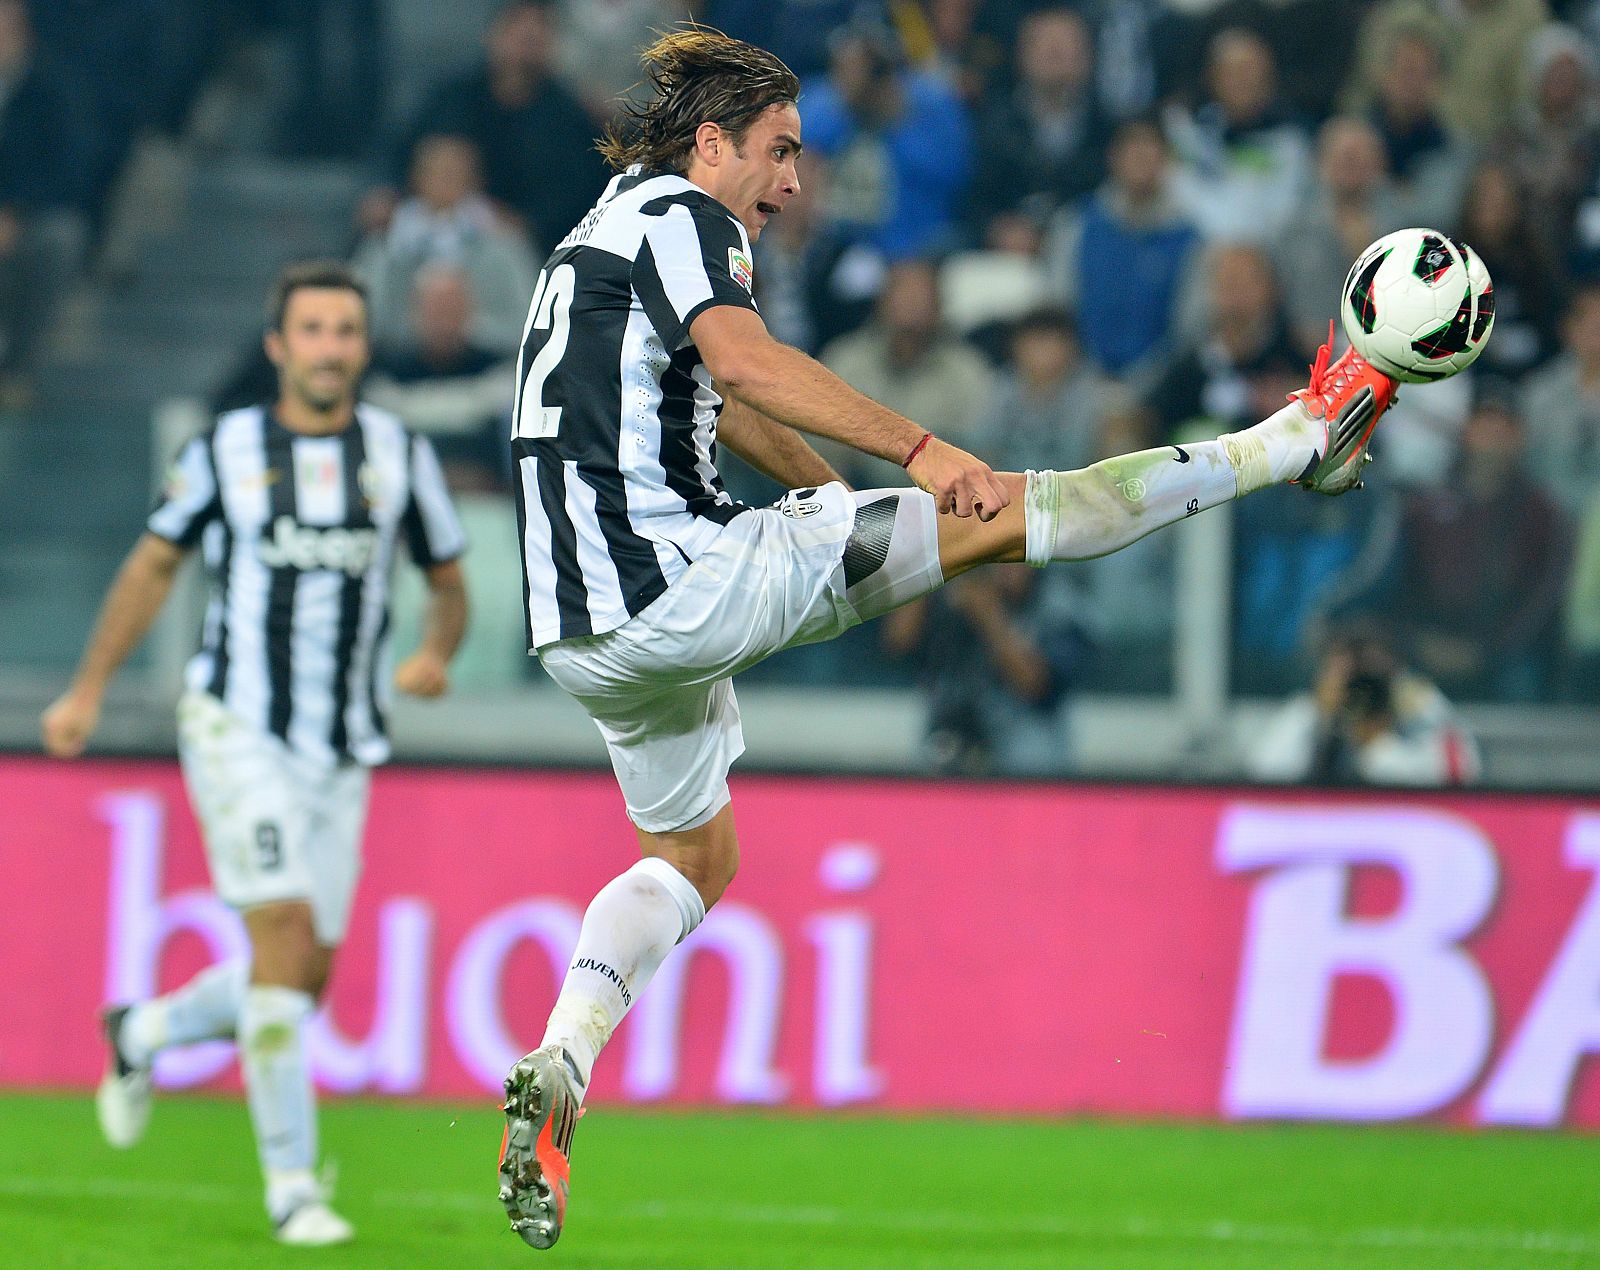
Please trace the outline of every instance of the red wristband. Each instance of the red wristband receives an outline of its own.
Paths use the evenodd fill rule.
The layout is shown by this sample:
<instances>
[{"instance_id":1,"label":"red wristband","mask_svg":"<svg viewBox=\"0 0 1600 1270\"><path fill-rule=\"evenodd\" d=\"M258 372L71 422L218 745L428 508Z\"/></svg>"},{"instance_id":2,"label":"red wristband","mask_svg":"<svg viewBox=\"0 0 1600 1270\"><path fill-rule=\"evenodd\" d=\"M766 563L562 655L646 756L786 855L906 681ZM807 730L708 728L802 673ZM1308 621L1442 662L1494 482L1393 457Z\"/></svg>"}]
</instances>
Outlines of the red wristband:
<instances>
[{"instance_id":1,"label":"red wristband","mask_svg":"<svg viewBox=\"0 0 1600 1270\"><path fill-rule=\"evenodd\" d=\"M910 463L919 455L933 437L932 431L925 431L920 439L902 462L902 468L909 468Z\"/></svg>"}]
</instances>

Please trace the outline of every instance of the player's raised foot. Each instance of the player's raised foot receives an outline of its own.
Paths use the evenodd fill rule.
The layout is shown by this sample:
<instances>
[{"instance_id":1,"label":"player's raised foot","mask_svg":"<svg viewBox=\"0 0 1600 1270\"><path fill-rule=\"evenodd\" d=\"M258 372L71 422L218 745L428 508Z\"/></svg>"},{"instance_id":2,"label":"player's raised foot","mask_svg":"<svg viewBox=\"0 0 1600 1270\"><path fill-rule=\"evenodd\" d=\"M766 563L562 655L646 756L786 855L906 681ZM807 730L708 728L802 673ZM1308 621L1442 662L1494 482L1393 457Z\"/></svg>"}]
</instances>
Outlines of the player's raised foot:
<instances>
[{"instance_id":1,"label":"player's raised foot","mask_svg":"<svg viewBox=\"0 0 1600 1270\"><path fill-rule=\"evenodd\" d=\"M1300 402L1310 416L1324 425L1324 442L1310 464L1294 482L1307 490L1335 496L1361 486L1361 469L1372 459L1367 449L1377 421L1393 402L1399 384L1373 366L1352 347L1330 365L1331 335L1330 342L1322 345L1313 364L1308 387L1290 394L1290 400Z\"/></svg>"},{"instance_id":2,"label":"player's raised foot","mask_svg":"<svg viewBox=\"0 0 1600 1270\"><path fill-rule=\"evenodd\" d=\"M111 1146L121 1149L129 1148L139 1141L147 1126L150 1114L152 1073L149 1066L132 1064L125 1056L120 1043L123 1025L131 1006L116 1006L103 1012L101 1022L108 1049L107 1067L96 1093L95 1102L97 1117L102 1133Z\"/></svg>"},{"instance_id":3,"label":"player's raised foot","mask_svg":"<svg viewBox=\"0 0 1600 1270\"><path fill-rule=\"evenodd\" d=\"M528 1054L512 1068L505 1081L505 1128L499 1162L499 1197L509 1217L512 1229L529 1245L540 1250L552 1247L559 1238L568 1202L571 1144L580 1109L580 1093L564 1051L552 1044Z\"/></svg>"},{"instance_id":4,"label":"player's raised foot","mask_svg":"<svg viewBox=\"0 0 1600 1270\"><path fill-rule=\"evenodd\" d=\"M355 1232L352 1224L329 1207L324 1196L319 1191L308 1195L275 1221L274 1237L280 1243L292 1246L327 1246L346 1243L353 1239Z\"/></svg>"}]
</instances>

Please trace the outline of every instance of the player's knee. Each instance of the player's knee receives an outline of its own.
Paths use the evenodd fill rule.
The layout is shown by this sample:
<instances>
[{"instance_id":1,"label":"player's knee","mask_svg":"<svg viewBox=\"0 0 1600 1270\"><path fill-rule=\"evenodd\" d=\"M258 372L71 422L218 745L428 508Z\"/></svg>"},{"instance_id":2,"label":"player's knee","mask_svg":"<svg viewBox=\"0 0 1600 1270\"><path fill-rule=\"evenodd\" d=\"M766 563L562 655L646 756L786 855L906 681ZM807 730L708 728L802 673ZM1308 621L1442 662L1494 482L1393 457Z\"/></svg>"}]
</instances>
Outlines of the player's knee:
<instances>
[{"instance_id":1,"label":"player's knee","mask_svg":"<svg viewBox=\"0 0 1600 1270\"><path fill-rule=\"evenodd\" d=\"M328 980L328 967L314 950L301 950L277 949L270 953L256 955L252 968L251 982L255 984L286 987L304 992L319 1000Z\"/></svg>"},{"instance_id":2,"label":"player's knee","mask_svg":"<svg viewBox=\"0 0 1600 1270\"><path fill-rule=\"evenodd\" d=\"M319 1000L326 986L329 972L328 962L322 950L314 945L310 948L297 947L283 964L283 976L286 986L296 988Z\"/></svg>"},{"instance_id":3,"label":"player's knee","mask_svg":"<svg viewBox=\"0 0 1600 1270\"><path fill-rule=\"evenodd\" d=\"M329 965L328 950L317 941L309 905L291 903L261 906L246 913L246 922L252 945L252 982L293 988L318 996L326 983Z\"/></svg>"},{"instance_id":4,"label":"player's knee","mask_svg":"<svg viewBox=\"0 0 1600 1270\"><path fill-rule=\"evenodd\" d=\"M332 950L319 944L310 959L302 964L301 970L302 980L301 986L315 1001L320 1001L326 989L331 972Z\"/></svg>"}]
</instances>

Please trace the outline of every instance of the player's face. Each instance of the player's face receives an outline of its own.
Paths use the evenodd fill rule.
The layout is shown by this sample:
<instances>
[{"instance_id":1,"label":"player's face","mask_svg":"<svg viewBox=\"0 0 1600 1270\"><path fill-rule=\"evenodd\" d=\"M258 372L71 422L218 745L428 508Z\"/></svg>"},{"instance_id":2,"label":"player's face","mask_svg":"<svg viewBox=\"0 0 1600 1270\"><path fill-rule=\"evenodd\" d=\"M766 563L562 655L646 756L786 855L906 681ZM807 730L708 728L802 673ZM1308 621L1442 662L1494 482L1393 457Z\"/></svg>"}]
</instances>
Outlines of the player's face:
<instances>
[{"instance_id":1,"label":"player's face","mask_svg":"<svg viewBox=\"0 0 1600 1270\"><path fill-rule=\"evenodd\" d=\"M369 359L365 309L361 296L346 288L301 287L290 294L280 331L268 332L266 346L269 357L278 368L283 392L322 413L353 402L357 385Z\"/></svg>"},{"instance_id":2,"label":"player's face","mask_svg":"<svg viewBox=\"0 0 1600 1270\"><path fill-rule=\"evenodd\" d=\"M773 105L749 127L740 146L731 148L716 171L717 188L710 192L740 219L753 242L771 217L779 214L801 188L795 164L801 148L799 112L792 103Z\"/></svg>"}]
</instances>

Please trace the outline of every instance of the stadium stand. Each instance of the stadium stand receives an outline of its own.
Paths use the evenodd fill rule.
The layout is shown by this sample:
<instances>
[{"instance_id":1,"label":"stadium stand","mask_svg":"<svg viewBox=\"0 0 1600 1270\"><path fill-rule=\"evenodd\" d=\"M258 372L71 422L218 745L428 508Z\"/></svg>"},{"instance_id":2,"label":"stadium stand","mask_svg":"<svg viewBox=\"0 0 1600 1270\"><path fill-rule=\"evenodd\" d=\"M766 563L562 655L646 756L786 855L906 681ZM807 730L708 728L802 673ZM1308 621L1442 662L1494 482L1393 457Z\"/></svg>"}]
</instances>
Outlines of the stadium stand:
<instances>
[{"instance_id":1,"label":"stadium stand","mask_svg":"<svg viewBox=\"0 0 1600 1270\"><path fill-rule=\"evenodd\" d=\"M1315 0L1173 6L1108 0L1053 14L1050 4L706 3L698 16L787 53L807 80L807 198L761 244L755 278L774 331L811 351L870 346L878 300L897 258L941 281L949 304L937 351L963 381L1011 383L1011 323L1044 301L1068 304L1087 365L1121 395L1153 405L1160 440L1187 415L1234 417L1299 374L1343 266L1360 242L1400 223L1434 223L1479 245L1496 281L1499 323L1482 371L1405 394L1385 423L1377 488L1358 509L1260 502L1193 553L1181 543L1081 569L1083 627L1102 647L1079 680L1091 743L1075 748L1078 769L1221 776L1239 768L1185 731L1193 711L1170 708L1174 668L1173 597L1223 587L1221 692L1245 693L1212 728L1247 730L1261 699L1307 681L1326 622L1382 593L1371 544L1398 533L1399 506L1439 497L1479 399L1520 378L1531 475L1564 516L1553 591L1527 671L1449 689L1475 721L1491 782L1592 781L1593 722L1574 703L1592 696L1595 429L1578 315L1600 267L1600 142L1595 5L1504 0L1481 17L1428 24L1422 0L1361 3L1361 39L1302 78L1308 28L1352 7ZM65 100L91 122L83 188L67 201L82 235L48 272L61 303L38 331L25 388L0 398L0 626L0 739L26 746L43 686L61 675L131 527L137 524L172 436L153 434L157 417L204 418L203 405L257 398L271 377L257 350L259 293L287 259L353 255L362 232L386 233L396 187L427 133L474 134L499 109L555 146L542 184L507 183L505 152L485 158L494 213L533 262L594 192L595 83L621 83L614 43L668 5L619 4L588 58L571 41L594 36L599 14L553 0L340 2L309 27L306 6L125 0L88 24L88 0L39 5L0 0L0 15L32 12L40 66L59 68ZM832 689L839 707L881 685L896 737L920 732L908 672L873 641L778 660L751 678L755 693ZM498 367L453 361L437 387L405 340L420 256L390 286L382 361L392 381L432 408ZM1206 318L1211 264L1248 273L1258 257L1273 265L1283 310L1268 333ZM1088 453L1153 437L1151 417L1108 406ZM1006 133L1022 121L1021 160L1046 166L1038 181L998 188ZM169 731L132 690L126 735L161 742ZM341 30L368 33L371 62L340 63L327 42ZM893 173L930 191L924 208L895 202ZM340 67L368 92L370 109L351 119ZM729 463L735 493L770 498L762 479ZM938 130L903 127L905 100L935 112ZM451 723L407 732L447 751ZM451 705L498 735L489 704ZM891 767L916 761L911 742L875 756ZM974 416L941 424L954 435L994 424ZM976 416L953 385L938 405ZM1492 91L1469 101L1477 74L1496 75ZM146 650L141 665L159 675L164 655ZM306 124L321 101L327 129Z\"/></svg>"}]
</instances>

